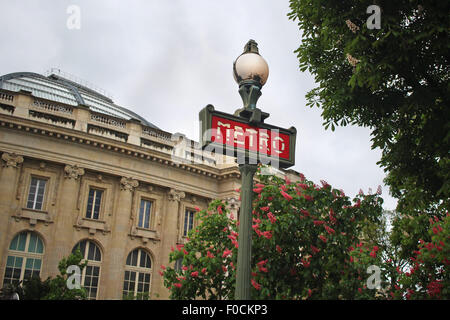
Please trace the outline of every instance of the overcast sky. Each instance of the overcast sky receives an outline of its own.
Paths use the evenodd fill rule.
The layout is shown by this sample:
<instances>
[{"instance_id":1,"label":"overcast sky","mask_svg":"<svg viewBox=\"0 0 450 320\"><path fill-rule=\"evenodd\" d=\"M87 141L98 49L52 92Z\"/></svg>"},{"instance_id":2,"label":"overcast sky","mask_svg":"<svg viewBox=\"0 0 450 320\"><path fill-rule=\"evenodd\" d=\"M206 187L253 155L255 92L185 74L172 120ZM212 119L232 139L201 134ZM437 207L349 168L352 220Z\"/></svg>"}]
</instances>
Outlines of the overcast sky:
<instances>
[{"instance_id":1,"label":"overcast sky","mask_svg":"<svg viewBox=\"0 0 450 320\"><path fill-rule=\"evenodd\" d=\"M357 127L338 127L335 132L323 129L320 109L306 107L305 94L316 85L311 74L300 72L294 51L302 41L296 23L288 20L289 0L169 0L85 0L42 0L38 1L28 0L12 1L0 0L1 53L0 75L24 70L44 74L51 68L58 68L96 85L112 95L114 102L139 114L160 128L173 133L180 132L198 141L199 122L197 113L208 104L213 104L216 110L232 113L243 105L232 75L232 62L242 53L245 43L250 39L256 40L261 54L268 62L270 74L258 103L259 108L271 114L266 123L286 128L297 127L296 165L292 168L317 183L323 179L336 188L343 190L352 197L361 189L366 193L370 187L375 192L378 185L382 185L385 209L394 209L397 201L388 195L388 188L382 183L386 173L375 163L382 157L379 149L371 150L370 129ZM68 29L67 20L74 17L66 11L73 4L80 9L80 29Z\"/></svg>"}]
</instances>

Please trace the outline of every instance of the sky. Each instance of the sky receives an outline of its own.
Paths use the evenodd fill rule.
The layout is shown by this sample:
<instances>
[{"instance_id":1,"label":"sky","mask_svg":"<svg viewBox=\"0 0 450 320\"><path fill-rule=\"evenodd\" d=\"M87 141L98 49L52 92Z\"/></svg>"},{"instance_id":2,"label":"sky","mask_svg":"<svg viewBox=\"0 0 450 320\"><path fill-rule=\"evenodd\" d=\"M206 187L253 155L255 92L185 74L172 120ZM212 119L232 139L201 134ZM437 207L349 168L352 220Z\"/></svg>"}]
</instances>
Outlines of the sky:
<instances>
[{"instance_id":1,"label":"sky","mask_svg":"<svg viewBox=\"0 0 450 320\"><path fill-rule=\"evenodd\" d=\"M256 106L271 115L265 122L284 128L294 126L297 130L296 165L290 168L301 173L317 184L324 179L335 188L342 189L352 198L362 189L364 193L382 186L385 209L394 210L397 201L389 195L389 188L382 183L386 173L376 164L381 158L381 149L371 150L370 129L355 126L339 127L334 131L324 129L321 109L306 107L305 93L317 86L312 75L299 70L299 63L295 53L301 42L301 34L296 23L288 19L289 0L229 0L225 1L209 0L39 0L26 0L14 1L0 0L0 27L2 31L2 47L0 63L0 74L23 71L45 74L52 68L58 68L106 91L116 103L137 113L163 130L173 133L179 132L194 140L199 140L199 111L209 103L217 110L230 113L243 106L232 73L233 61L241 54L247 41L252 38L258 43L259 51L269 65L269 77Z\"/></svg>"}]
</instances>

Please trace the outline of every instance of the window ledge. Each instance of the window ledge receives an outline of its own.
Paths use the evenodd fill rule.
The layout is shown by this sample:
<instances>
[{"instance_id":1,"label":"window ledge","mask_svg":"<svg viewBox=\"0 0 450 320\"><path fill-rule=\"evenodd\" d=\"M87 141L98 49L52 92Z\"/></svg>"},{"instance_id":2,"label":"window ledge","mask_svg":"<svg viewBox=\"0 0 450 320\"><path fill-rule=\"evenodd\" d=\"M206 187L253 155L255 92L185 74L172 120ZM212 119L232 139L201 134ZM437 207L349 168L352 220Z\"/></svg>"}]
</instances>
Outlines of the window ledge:
<instances>
[{"instance_id":1,"label":"window ledge","mask_svg":"<svg viewBox=\"0 0 450 320\"><path fill-rule=\"evenodd\" d=\"M137 238L141 238L142 241L145 245L150 239L154 243L156 243L156 241L160 241L160 233L155 230L153 230L132 226L130 234L131 239L134 240L137 236Z\"/></svg>"},{"instance_id":2,"label":"window ledge","mask_svg":"<svg viewBox=\"0 0 450 320\"><path fill-rule=\"evenodd\" d=\"M45 224L48 227L49 223L53 223L53 217L46 211L32 209L26 208L20 208L12 215L15 219L17 223L18 222L22 219L26 220L27 219L28 219L31 227L33 227L38 223L36 222L41 222Z\"/></svg>"},{"instance_id":3,"label":"window ledge","mask_svg":"<svg viewBox=\"0 0 450 320\"><path fill-rule=\"evenodd\" d=\"M100 220L91 219L87 218L79 217L75 226L74 224L74 227L79 231L82 229L88 229L90 235L94 235L98 231L102 232L104 235L110 232L110 228L106 221Z\"/></svg>"}]
</instances>

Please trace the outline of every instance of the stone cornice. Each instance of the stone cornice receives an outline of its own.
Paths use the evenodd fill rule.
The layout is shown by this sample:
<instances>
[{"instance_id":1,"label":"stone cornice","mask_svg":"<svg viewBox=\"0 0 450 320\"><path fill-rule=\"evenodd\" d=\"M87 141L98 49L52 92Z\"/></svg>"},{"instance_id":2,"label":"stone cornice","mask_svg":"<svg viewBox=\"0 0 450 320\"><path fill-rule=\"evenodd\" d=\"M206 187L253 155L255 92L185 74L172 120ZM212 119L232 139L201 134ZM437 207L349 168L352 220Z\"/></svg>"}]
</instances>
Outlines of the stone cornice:
<instances>
[{"instance_id":1,"label":"stone cornice","mask_svg":"<svg viewBox=\"0 0 450 320\"><path fill-rule=\"evenodd\" d=\"M198 175L202 175L214 179L222 180L232 178L240 179L240 175L238 167L230 167L222 169L211 167L201 164L186 163L186 161L177 161L165 153L154 150L150 150L139 146L105 138L100 136L92 135L82 131L78 131L52 125L32 120L20 118L4 114L0 114L0 127L19 130L30 133L42 136L42 135L74 143L87 145L101 149L116 152L127 156L149 160L164 165L187 171Z\"/></svg>"}]
</instances>

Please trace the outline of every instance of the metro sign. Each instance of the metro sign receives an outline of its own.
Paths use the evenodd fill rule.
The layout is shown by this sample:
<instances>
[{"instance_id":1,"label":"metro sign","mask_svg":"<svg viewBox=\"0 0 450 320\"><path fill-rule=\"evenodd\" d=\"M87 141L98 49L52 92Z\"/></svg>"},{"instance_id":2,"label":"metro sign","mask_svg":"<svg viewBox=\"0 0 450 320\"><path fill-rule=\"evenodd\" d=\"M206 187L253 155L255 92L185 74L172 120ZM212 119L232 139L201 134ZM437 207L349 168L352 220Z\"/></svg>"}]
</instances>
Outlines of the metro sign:
<instances>
[{"instance_id":1,"label":"metro sign","mask_svg":"<svg viewBox=\"0 0 450 320\"><path fill-rule=\"evenodd\" d=\"M236 157L238 158L238 164L248 163L253 164L260 163L286 168L295 164L295 152L296 130L294 127L287 129L273 126L262 122L255 124L250 123L248 119L214 110L213 105L209 105L201 110L199 115L201 123L200 141L203 149L207 149L214 152Z\"/></svg>"}]
</instances>

